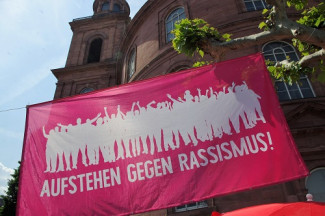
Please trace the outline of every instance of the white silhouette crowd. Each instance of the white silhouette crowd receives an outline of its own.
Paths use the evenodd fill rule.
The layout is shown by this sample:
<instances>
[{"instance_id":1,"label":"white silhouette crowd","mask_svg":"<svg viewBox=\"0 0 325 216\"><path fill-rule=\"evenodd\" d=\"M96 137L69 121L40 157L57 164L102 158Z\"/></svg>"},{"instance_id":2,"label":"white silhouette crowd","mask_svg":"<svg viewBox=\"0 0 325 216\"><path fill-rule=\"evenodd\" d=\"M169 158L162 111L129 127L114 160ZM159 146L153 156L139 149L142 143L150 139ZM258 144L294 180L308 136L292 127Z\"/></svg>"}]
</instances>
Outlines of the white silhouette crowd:
<instances>
[{"instance_id":1,"label":"white silhouette crowd","mask_svg":"<svg viewBox=\"0 0 325 216\"><path fill-rule=\"evenodd\" d=\"M197 95L193 96L190 91L186 90L183 97L173 98L168 94L169 101L157 102L153 101L142 107L139 102L134 102L130 111L123 113L118 105L116 113L109 114L105 106L103 116L100 112L94 119L88 119L83 123L79 117L74 125L63 125L59 123L47 135L43 126L43 135L47 139L46 148L46 172L57 172L66 170L77 169L79 151L81 153L83 166L99 164L101 154L104 162L114 162L121 159L136 157L142 154L154 154L158 152L173 150L179 148L181 143L187 145L191 143L196 146L200 142L211 141L215 138L220 138L225 134L230 135L234 132L239 134L241 124L247 129L252 128L256 125L258 120L266 123L259 102L260 96L246 86L245 82L241 85L233 85L218 92L214 91L211 87L203 94L197 88Z\"/></svg>"}]
</instances>

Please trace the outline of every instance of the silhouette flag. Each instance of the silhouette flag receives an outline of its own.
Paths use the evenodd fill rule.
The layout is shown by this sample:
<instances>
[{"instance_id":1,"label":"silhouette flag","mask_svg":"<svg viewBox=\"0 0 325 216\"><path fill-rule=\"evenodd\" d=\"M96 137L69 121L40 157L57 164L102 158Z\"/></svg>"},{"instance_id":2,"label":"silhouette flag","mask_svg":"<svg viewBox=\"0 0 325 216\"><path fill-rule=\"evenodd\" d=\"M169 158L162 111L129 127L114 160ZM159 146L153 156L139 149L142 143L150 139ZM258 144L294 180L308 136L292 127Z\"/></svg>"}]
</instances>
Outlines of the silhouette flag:
<instances>
[{"instance_id":1,"label":"silhouette flag","mask_svg":"<svg viewBox=\"0 0 325 216\"><path fill-rule=\"evenodd\" d=\"M191 69L168 75L76 96L29 106L27 112L26 126L20 179L18 205L18 215L125 215L171 207L205 199L215 196L296 179L307 175L307 170L295 145L290 133L261 55L256 54L245 57L203 67Z\"/></svg>"}]
</instances>

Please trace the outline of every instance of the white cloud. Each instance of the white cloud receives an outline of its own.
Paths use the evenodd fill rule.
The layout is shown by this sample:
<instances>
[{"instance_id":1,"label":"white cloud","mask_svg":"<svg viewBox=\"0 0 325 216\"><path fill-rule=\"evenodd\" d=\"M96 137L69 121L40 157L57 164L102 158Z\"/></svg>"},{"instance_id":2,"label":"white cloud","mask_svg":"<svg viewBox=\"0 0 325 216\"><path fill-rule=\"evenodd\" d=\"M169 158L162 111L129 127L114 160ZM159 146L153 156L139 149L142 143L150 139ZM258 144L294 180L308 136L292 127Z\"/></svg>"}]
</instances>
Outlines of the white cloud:
<instances>
[{"instance_id":1,"label":"white cloud","mask_svg":"<svg viewBox=\"0 0 325 216\"><path fill-rule=\"evenodd\" d=\"M1 186L0 187L0 195L4 195L7 189L7 187Z\"/></svg>"},{"instance_id":2,"label":"white cloud","mask_svg":"<svg viewBox=\"0 0 325 216\"><path fill-rule=\"evenodd\" d=\"M7 167L0 162L0 176L1 178L2 171L6 173L13 174L14 170L10 168Z\"/></svg>"},{"instance_id":3,"label":"white cloud","mask_svg":"<svg viewBox=\"0 0 325 216\"><path fill-rule=\"evenodd\" d=\"M10 168L7 167L0 162L0 195L3 195L7 189L7 183L10 178L11 178L11 174L15 173L14 172L14 170Z\"/></svg>"}]
</instances>

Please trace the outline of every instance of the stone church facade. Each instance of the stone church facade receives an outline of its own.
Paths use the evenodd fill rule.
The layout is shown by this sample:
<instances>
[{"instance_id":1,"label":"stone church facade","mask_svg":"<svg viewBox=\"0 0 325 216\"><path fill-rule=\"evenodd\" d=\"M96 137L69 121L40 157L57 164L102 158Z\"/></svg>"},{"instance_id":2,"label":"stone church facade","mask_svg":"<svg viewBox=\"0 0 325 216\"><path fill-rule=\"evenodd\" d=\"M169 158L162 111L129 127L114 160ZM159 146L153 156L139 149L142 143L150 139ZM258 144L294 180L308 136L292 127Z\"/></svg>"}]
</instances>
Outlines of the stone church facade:
<instances>
[{"instance_id":1,"label":"stone church facade","mask_svg":"<svg viewBox=\"0 0 325 216\"><path fill-rule=\"evenodd\" d=\"M136 81L146 79L192 67L193 63L200 59L196 57L190 58L178 53L172 48L171 41L173 37L171 31L174 27L174 22L184 18L202 18L215 27L222 33L230 33L235 38L259 32L257 27L262 19L261 10L269 6L262 0L231 0L225 1L217 0L213 1L203 0L148 0L133 18L129 18L130 10L128 3L124 0L95 0L93 6L94 15L75 19L70 24L73 35L65 67L51 70L58 80L54 99L66 97ZM324 85L315 81L311 81L306 77L301 77L300 84L288 85L280 81L275 80L274 85L290 128L299 150L312 174L307 178L275 185L219 197L174 208L151 212L141 215L210 215L212 211L225 212L244 207L267 203L305 201L306 193L313 193L315 201L325 201L325 90ZM261 46L257 46L231 52L223 60L235 58L262 51L266 59L279 61L288 56L294 59L299 60L299 54L289 41L271 41ZM293 18L298 17L293 11L289 11L289 16Z\"/></svg>"}]
</instances>

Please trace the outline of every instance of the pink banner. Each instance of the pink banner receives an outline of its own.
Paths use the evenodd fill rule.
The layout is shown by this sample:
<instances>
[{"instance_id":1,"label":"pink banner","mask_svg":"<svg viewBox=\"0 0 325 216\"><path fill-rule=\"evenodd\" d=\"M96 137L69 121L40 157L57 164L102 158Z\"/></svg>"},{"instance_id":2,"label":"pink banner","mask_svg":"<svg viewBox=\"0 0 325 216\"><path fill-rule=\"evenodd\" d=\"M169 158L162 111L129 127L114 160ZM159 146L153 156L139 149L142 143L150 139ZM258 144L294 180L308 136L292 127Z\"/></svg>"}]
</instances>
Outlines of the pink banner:
<instances>
[{"instance_id":1,"label":"pink banner","mask_svg":"<svg viewBox=\"0 0 325 216\"><path fill-rule=\"evenodd\" d=\"M242 190L269 185L306 176L308 172L295 146L261 55L257 54L250 56L142 81L50 102L34 105L28 108L19 192L18 207L18 215L126 215L176 206Z\"/></svg>"}]
</instances>

